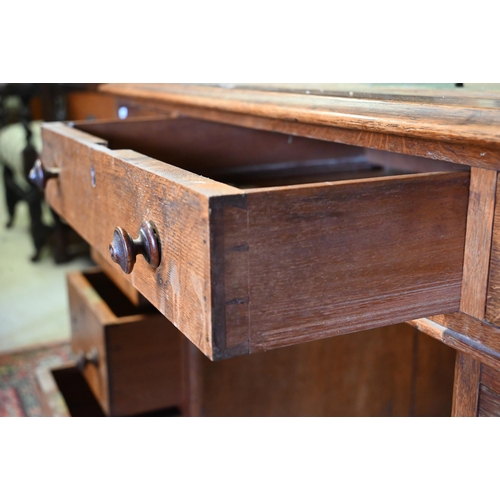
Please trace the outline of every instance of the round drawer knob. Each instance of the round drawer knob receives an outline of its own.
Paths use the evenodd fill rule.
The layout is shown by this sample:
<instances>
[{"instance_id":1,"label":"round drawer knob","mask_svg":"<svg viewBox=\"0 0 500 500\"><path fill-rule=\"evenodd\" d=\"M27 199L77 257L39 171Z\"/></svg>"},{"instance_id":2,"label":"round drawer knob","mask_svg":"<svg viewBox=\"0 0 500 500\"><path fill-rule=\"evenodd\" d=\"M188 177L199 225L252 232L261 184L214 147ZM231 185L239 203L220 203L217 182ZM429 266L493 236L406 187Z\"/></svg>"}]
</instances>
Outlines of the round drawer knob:
<instances>
[{"instance_id":1,"label":"round drawer knob","mask_svg":"<svg viewBox=\"0 0 500 500\"><path fill-rule=\"evenodd\" d=\"M91 350L85 353L81 350L76 356L76 365L81 372L87 364L92 364L98 366L99 361L99 357L97 348L93 347Z\"/></svg>"},{"instance_id":2,"label":"round drawer knob","mask_svg":"<svg viewBox=\"0 0 500 500\"><path fill-rule=\"evenodd\" d=\"M115 228L112 242L109 247L111 258L115 263L119 264L123 271L128 274L133 270L137 255L141 254L152 268L156 268L159 266L161 257L160 252L160 243L154 227L150 222L146 221L141 224L138 238L134 239L123 228L119 227Z\"/></svg>"},{"instance_id":3,"label":"round drawer knob","mask_svg":"<svg viewBox=\"0 0 500 500\"><path fill-rule=\"evenodd\" d=\"M50 171L46 170L43 165L40 159L37 159L34 164L29 174L29 180L34 184L42 191L44 190L48 180L53 178L57 178L59 174L58 172Z\"/></svg>"}]
</instances>

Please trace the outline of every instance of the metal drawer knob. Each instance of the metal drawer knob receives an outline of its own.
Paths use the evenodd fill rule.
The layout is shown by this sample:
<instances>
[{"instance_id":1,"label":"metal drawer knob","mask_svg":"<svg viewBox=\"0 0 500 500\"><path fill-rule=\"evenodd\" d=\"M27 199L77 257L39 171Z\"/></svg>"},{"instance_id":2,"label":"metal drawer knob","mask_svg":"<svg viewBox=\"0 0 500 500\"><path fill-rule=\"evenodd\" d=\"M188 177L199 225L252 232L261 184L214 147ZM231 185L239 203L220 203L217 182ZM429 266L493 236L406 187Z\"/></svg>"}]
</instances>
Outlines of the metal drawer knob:
<instances>
[{"instance_id":1,"label":"metal drawer knob","mask_svg":"<svg viewBox=\"0 0 500 500\"><path fill-rule=\"evenodd\" d=\"M81 372L87 364L92 364L98 366L99 361L99 357L97 348L93 347L91 350L85 353L81 350L76 356L76 365Z\"/></svg>"},{"instance_id":2,"label":"metal drawer knob","mask_svg":"<svg viewBox=\"0 0 500 500\"><path fill-rule=\"evenodd\" d=\"M115 263L119 264L122 270L128 274L132 272L136 260L136 256L141 254L152 268L156 268L159 266L161 257L159 240L155 229L151 222L145 221L140 226L138 238L134 239L122 227L115 227L113 239L109 247L111 258Z\"/></svg>"},{"instance_id":3,"label":"metal drawer knob","mask_svg":"<svg viewBox=\"0 0 500 500\"><path fill-rule=\"evenodd\" d=\"M59 176L59 172L55 171L49 171L45 169L40 159L37 159L34 164L29 174L29 180L34 184L42 191L44 190L47 183L49 179L56 178Z\"/></svg>"}]
</instances>

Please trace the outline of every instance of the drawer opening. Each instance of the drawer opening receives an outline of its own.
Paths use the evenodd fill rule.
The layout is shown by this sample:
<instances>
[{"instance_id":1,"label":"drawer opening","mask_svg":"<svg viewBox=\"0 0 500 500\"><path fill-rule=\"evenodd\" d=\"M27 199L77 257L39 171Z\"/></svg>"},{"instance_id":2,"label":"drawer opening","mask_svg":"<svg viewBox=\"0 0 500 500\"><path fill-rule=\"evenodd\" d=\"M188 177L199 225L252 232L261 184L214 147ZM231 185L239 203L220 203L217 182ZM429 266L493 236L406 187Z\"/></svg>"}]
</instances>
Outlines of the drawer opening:
<instances>
[{"instance_id":1,"label":"drawer opening","mask_svg":"<svg viewBox=\"0 0 500 500\"><path fill-rule=\"evenodd\" d=\"M103 272L85 272L84 276L98 294L109 307L115 316L119 318L145 313L144 307L140 308L134 305L120 290L110 278ZM151 305L147 312L149 313L158 311Z\"/></svg>"},{"instance_id":2,"label":"drawer opening","mask_svg":"<svg viewBox=\"0 0 500 500\"><path fill-rule=\"evenodd\" d=\"M98 401L92 392L80 370L76 367L65 367L51 369L51 374L69 412L69 416L76 417L106 417ZM152 411L144 412L132 415L136 417L177 417L182 415L180 408L176 406L172 406Z\"/></svg>"},{"instance_id":3,"label":"drawer opening","mask_svg":"<svg viewBox=\"0 0 500 500\"><path fill-rule=\"evenodd\" d=\"M252 129L191 118L181 117L169 119L162 118L74 124L76 128L106 140L111 150L129 149L183 169L241 189L259 188L410 174L420 172L463 170L468 168L447 162L378 151L365 148L278 133Z\"/></svg>"}]
</instances>

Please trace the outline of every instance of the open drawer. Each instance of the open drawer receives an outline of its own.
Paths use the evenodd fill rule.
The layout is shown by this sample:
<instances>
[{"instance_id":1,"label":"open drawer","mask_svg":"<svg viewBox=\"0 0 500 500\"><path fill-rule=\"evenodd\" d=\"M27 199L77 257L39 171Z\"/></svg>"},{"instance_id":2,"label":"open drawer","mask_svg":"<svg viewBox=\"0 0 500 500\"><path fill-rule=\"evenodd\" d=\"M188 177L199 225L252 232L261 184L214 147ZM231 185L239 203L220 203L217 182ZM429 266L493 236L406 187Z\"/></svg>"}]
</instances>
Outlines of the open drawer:
<instances>
[{"instance_id":1,"label":"open drawer","mask_svg":"<svg viewBox=\"0 0 500 500\"><path fill-rule=\"evenodd\" d=\"M128 267L130 282L212 360L459 310L469 181L468 171L434 172L451 166L426 159L422 174L370 162L372 155L361 148L183 117L155 119L71 124L55 123L43 125L43 167L59 175L47 183L46 197L51 206L111 264L110 245L113 239L114 259ZM144 222L149 222L149 233L137 245L132 242ZM133 263L133 252L142 251L153 265L140 255ZM407 156L410 166L416 160Z\"/></svg>"}]
</instances>

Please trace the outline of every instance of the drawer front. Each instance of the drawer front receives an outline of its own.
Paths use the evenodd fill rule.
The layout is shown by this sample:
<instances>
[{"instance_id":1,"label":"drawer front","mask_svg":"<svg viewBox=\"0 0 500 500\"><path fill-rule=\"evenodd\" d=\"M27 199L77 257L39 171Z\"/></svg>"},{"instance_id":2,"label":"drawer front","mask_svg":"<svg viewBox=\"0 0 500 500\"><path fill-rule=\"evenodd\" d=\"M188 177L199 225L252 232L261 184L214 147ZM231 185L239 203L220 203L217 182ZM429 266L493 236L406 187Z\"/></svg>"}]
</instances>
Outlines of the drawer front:
<instances>
[{"instance_id":1,"label":"drawer front","mask_svg":"<svg viewBox=\"0 0 500 500\"><path fill-rule=\"evenodd\" d=\"M102 272L68 274L68 283L72 330L72 347L78 360L80 353L88 357L82 365L84 377L107 415L133 415L176 406L180 407L182 403L182 335L160 314L146 314L128 315L136 308L126 300ZM101 294L109 294L110 304L96 291L96 285Z\"/></svg>"},{"instance_id":2,"label":"drawer front","mask_svg":"<svg viewBox=\"0 0 500 500\"><path fill-rule=\"evenodd\" d=\"M50 204L111 263L108 249L115 227L122 226L135 238L143 221L153 222L161 247L161 263L155 270L139 255L132 272L125 277L204 353L214 360L405 321L410 319L459 310L469 179L468 172L429 173L259 188L237 188L185 170L192 164L201 173L213 172L216 163L252 170L244 162L279 163L294 169L294 156L308 166L325 159L334 165L335 144L288 137L261 131L241 130L237 127L172 119L145 122L148 137L143 150L153 151L165 161L170 155L185 168L179 168L130 150L108 149L105 140L59 123L43 126L43 161L46 168L59 170L59 179L48 181L47 198ZM124 147L116 138L127 123L109 124L109 141ZM139 140L128 131L125 135L135 147ZM106 126L96 123L96 132L105 136ZM164 146L150 144L154 137ZM344 160L345 165L353 162L352 156ZM93 125L84 125L88 133Z\"/></svg>"}]
</instances>

